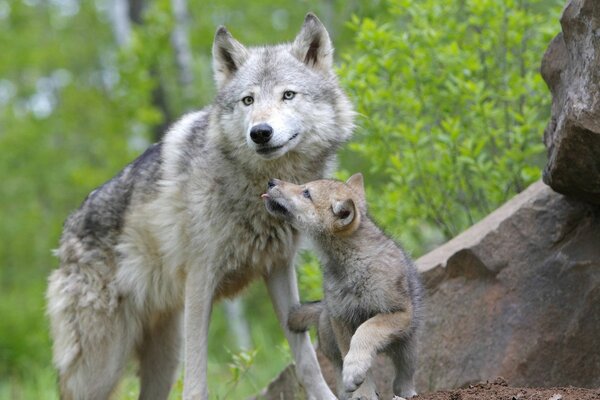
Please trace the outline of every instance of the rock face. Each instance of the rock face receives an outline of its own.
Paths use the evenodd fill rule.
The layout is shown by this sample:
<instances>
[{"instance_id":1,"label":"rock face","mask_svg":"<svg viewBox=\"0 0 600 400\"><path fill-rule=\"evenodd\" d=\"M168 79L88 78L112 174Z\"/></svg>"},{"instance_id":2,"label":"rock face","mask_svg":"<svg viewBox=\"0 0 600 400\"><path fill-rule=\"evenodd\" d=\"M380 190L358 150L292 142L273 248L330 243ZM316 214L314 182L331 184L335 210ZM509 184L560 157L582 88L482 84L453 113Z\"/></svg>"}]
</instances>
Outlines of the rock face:
<instances>
[{"instance_id":1,"label":"rock face","mask_svg":"<svg viewBox=\"0 0 600 400\"><path fill-rule=\"evenodd\" d=\"M600 2L596 0L571 0L564 9L561 22L563 32L553 39L543 58L541 72L552 93L553 99L551 120L544 133L544 141L548 151L548 160L543 177L544 181L558 192L600 205Z\"/></svg>"},{"instance_id":2,"label":"rock face","mask_svg":"<svg viewBox=\"0 0 600 400\"><path fill-rule=\"evenodd\" d=\"M421 337L417 387L421 392L458 387L503 376L513 386L563 386L600 387L600 207L570 199L553 191L541 182L537 182L480 222L439 248L417 260L426 288L426 319ZM279 379L279 389L274 385L260 399L302 399L303 395L293 373L286 371ZM383 399L391 399L391 367L381 358L375 371ZM326 362L321 363L328 382L334 381ZM281 387L293 390L280 397Z\"/></svg>"},{"instance_id":3,"label":"rock face","mask_svg":"<svg viewBox=\"0 0 600 400\"><path fill-rule=\"evenodd\" d=\"M421 363L418 373L419 388L426 391L457 387L502 376L513 386L565 386L600 387L600 250L600 209L596 206L569 199L538 182L462 234L417 261L427 288L428 313L423 334Z\"/></svg>"}]
</instances>

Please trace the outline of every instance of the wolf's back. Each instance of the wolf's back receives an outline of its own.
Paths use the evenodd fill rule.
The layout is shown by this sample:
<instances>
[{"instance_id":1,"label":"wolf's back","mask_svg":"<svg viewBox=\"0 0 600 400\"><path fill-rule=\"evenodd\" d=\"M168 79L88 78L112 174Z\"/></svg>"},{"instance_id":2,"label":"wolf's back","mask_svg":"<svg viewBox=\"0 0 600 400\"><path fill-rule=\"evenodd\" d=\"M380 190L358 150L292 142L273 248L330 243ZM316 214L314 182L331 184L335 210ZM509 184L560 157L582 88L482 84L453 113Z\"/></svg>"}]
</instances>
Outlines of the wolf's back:
<instances>
[{"instance_id":1,"label":"wolf's back","mask_svg":"<svg viewBox=\"0 0 600 400\"><path fill-rule=\"evenodd\" d=\"M113 245L123 226L127 209L132 206L132 203L142 202L154 196L157 191L157 183L161 172L161 142L151 146L141 155L127 166L116 176L90 193L78 209L67 218L63 232L63 236L74 235L81 238L87 238L88 244L90 240L98 244Z\"/></svg>"}]
</instances>

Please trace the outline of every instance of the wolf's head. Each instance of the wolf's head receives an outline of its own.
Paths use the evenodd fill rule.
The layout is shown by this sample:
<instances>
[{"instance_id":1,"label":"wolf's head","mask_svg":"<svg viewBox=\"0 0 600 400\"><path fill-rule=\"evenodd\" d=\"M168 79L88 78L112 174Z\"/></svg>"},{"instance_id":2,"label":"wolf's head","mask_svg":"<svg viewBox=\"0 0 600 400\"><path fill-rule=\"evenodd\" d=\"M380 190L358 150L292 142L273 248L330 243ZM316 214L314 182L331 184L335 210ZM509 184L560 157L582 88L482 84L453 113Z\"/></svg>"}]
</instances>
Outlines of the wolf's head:
<instances>
[{"instance_id":1,"label":"wolf's head","mask_svg":"<svg viewBox=\"0 0 600 400\"><path fill-rule=\"evenodd\" d=\"M354 232L360 224L361 218L366 212L366 204L362 174L358 173L349 178L346 182L325 179L313 181L300 186L272 178L268 184L268 190L262 197L269 213L280 217L288 221L297 229L313 235L348 235Z\"/></svg>"},{"instance_id":2,"label":"wolf's head","mask_svg":"<svg viewBox=\"0 0 600 400\"><path fill-rule=\"evenodd\" d=\"M333 150L350 137L353 113L350 104L340 88L332 68L333 58L333 48L326 29L315 15L308 13L300 32L292 43L265 47L247 48L241 44L222 26L217 30L213 46L213 66L218 92L216 102L220 139L235 153L249 151L263 159L276 159L290 152L304 152L321 153L315 150L326 148Z\"/></svg>"}]
</instances>

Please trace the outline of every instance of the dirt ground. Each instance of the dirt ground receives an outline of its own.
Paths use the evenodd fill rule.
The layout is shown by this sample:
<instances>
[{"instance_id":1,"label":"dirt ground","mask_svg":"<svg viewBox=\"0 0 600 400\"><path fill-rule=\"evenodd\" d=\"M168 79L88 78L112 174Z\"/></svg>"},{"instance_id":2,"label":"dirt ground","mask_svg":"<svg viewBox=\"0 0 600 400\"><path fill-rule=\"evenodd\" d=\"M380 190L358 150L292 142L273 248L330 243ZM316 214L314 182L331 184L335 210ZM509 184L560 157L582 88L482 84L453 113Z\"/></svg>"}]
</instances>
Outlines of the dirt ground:
<instances>
[{"instance_id":1,"label":"dirt ground","mask_svg":"<svg viewBox=\"0 0 600 400\"><path fill-rule=\"evenodd\" d=\"M493 382L483 383L472 385L467 388L445 391L441 391L421 394L412 398L414 400L593 400L600 400L600 388L596 389L586 389L573 387L551 388L517 388L508 386L504 379L499 378Z\"/></svg>"}]
</instances>

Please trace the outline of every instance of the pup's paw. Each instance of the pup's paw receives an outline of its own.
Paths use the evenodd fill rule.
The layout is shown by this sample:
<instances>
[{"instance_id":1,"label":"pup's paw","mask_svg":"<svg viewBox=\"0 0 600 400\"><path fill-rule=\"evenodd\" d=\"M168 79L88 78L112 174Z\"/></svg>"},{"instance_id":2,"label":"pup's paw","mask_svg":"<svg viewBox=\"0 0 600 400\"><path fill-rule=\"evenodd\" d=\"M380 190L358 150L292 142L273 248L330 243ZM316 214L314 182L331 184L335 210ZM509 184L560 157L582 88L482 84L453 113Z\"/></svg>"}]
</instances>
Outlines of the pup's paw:
<instances>
[{"instance_id":1,"label":"pup's paw","mask_svg":"<svg viewBox=\"0 0 600 400\"><path fill-rule=\"evenodd\" d=\"M371 363L365 362L363 357L353 357L349 353L348 356L344 359L342 376L344 387L347 392L354 392L364 381Z\"/></svg>"},{"instance_id":2,"label":"pup's paw","mask_svg":"<svg viewBox=\"0 0 600 400\"><path fill-rule=\"evenodd\" d=\"M380 398L379 394L375 392L374 392L371 394L358 394L358 392L357 391L351 398L351 400L379 400Z\"/></svg>"}]
</instances>

